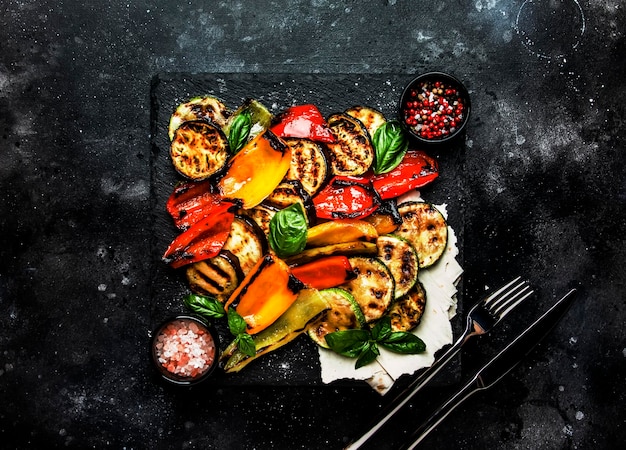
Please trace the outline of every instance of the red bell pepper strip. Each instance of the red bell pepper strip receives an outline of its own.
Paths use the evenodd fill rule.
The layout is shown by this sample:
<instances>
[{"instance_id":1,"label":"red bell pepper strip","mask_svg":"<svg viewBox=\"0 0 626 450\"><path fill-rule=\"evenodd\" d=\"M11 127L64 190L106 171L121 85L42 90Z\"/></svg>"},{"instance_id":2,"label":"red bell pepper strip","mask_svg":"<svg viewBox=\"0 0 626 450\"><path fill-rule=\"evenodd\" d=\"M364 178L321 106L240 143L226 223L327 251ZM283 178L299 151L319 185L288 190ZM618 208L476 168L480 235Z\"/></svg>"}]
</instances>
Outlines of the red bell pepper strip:
<instances>
[{"instance_id":1,"label":"red bell pepper strip","mask_svg":"<svg viewBox=\"0 0 626 450\"><path fill-rule=\"evenodd\" d=\"M381 202L380 198L371 185L366 177L357 177L335 176L313 199L314 204L317 217L325 219L356 219L365 217L371 214L379 207Z\"/></svg>"},{"instance_id":2,"label":"red bell pepper strip","mask_svg":"<svg viewBox=\"0 0 626 450\"><path fill-rule=\"evenodd\" d=\"M220 205L221 210L216 211L197 222L188 229L179 235L170 245L167 249L162 258L167 263L176 268L195 262L214 257L220 252L229 235L232 223L234 219L234 213L228 209L229 205Z\"/></svg>"},{"instance_id":3,"label":"red bell pepper strip","mask_svg":"<svg viewBox=\"0 0 626 450\"><path fill-rule=\"evenodd\" d=\"M280 114L278 123L270 129L279 137L292 137L307 138L316 141L327 143L332 143L336 141L335 137L330 130L318 107L312 104L292 106Z\"/></svg>"},{"instance_id":4,"label":"red bell pepper strip","mask_svg":"<svg viewBox=\"0 0 626 450\"><path fill-rule=\"evenodd\" d=\"M292 274L305 284L316 289L325 289L338 286L354 278L356 274L353 270L351 264L346 256L332 256L321 258L312 262L291 268Z\"/></svg>"},{"instance_id":5,"label":"red bell pepper strip","mask_svg":"<svg viewBox=\"0 0 626 450\"><path fill-rule=\"evenodd\" d=\"M203 182L183 182L178 184L168 199L166 205L166 209L173 219L177 229L185 230L201 219L217 210L226 203L232 207L235 203L229 200L224 199L218 191L213 187L213 183L209 181Z\"/></svg>"},{"instance_id":6,"label":"red bell pepper strip","mask_svg":"<svg viewBox=\"0 0 626 450\"><path fill-rule=\"evenodd\" d=\"M374 190L378 193L382 200L385 200L397 197L410 191L424 186L428 184L438 177L439 173L438 161L421 151L408 151L398 166L389 172L382 174L373 176L371 180Z\"/></svg>"}]
</instances>

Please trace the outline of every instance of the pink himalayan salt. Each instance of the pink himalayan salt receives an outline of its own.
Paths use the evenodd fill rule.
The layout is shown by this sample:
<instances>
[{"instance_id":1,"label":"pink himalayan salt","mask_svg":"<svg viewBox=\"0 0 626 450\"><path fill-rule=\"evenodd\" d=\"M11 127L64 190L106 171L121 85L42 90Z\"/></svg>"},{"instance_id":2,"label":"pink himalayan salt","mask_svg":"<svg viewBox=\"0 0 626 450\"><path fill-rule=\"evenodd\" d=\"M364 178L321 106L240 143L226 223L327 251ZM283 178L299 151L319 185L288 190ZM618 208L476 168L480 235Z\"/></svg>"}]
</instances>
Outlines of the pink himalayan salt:
<instances>
[{"instance_id":1,"label":"pink himalayan salt","mask_svg":"<svg viewBox=\"0 0 626 450\"><path fill-rule=\"evenodd\" d=\"M186 319L177 319L163 328L157 337L155 347L157 359L164 369L173 374L184 377L195 378L205 373L213 364L216 353L215 343L211 335L194 321Z\"/></svg>"}]
</instances>

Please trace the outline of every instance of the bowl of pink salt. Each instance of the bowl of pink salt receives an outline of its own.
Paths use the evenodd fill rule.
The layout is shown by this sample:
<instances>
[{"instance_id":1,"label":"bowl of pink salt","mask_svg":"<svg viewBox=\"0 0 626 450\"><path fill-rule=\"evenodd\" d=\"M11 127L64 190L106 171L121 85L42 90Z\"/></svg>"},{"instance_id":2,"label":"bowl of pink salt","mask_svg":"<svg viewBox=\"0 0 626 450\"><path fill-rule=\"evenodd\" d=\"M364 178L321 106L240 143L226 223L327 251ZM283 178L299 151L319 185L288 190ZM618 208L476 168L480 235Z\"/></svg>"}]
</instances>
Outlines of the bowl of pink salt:
<instances>
[{"instance_id":1,"label":"bowl of pink salt","mask_svg":"<svg viewBox=\"0 0 626 450\"><path fill-rule=\"evenodd\" d=\"M205 380L212 374L218 364L219 342L217 332L203 320L197 317L185 315L179 315L167 321L157 328L153 335L151 349L152 359L158 371L165 380L178 385L193 385Z\"/></svg>"}]
</instances>

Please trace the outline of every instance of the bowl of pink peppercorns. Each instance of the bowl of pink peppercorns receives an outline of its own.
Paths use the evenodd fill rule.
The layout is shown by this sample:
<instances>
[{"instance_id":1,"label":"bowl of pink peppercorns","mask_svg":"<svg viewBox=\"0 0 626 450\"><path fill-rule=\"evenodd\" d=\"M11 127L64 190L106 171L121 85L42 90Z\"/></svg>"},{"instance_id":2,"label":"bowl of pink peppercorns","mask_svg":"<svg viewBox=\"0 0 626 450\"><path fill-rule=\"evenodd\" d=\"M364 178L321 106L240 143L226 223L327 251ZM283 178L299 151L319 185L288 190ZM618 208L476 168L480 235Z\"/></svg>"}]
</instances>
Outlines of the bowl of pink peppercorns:
<instances>
[{"instance_id":1,"label":"bowl of pink peppercorns","mask_svg":"<svg viewBox=\"0 0 626 450\"><path fill-rule=\"evenodd\" d=\"M188 386L197 384L207 379L213 372L218 365L219 351L219 342L218 335L214 328L202 319L191 315L179 315L168 320L159 326L153 334L151 342L151 351L152 359L157 370L164 379L174 384Z\"/></svg>"},{"instance_id":2,"label":"bowl of pink peppercorns","mask_svg":"<svg viewBox=\"0 0 626 450\"><path fill-rule=\"evenodd\" d=\"M413 79L405 88L400 100L399 113L401 121L412 138L419 143L427 144L448 143L461 135L469 119L471 105L468 91L458 79L451 75L441 72L428 72Z\"/></svg>"}]
</instances>

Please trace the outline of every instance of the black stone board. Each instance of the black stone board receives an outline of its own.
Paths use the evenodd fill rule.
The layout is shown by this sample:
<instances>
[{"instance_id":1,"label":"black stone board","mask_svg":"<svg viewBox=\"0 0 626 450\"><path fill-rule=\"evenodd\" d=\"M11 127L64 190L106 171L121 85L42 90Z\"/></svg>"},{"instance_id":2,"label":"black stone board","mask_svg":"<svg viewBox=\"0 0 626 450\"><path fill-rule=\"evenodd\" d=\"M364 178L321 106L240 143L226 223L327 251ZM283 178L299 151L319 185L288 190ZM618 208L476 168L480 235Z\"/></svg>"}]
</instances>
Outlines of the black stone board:
<instances>
[{"instance_id":1,"label":"black stone board","mask_svg":"<svg viewBox=\"0 0 626 450\"><path fill-rule=\"evenodd\" d=\"M247 98L255 98L276 113L294 104L315 103L325 116L342 111L354 105L365 105L381 110L389 120L397 117L398 104L403 88L412 79L411 75L393 74L356 75L352 74L268 74L233 73L197 74L169 73L156 76L153 80L151 92L151 124L152 134L150 207L152 215L152 248L151 325L153 329L169 316L185 311L182 300L189 291L182 272L173 270L161 261L161 256L177 232L165 210L165 203L177 181L182 179L172 166L169 154L168 124L171 114L179 104L197 96L210 95L218 97L233 111ZM217 385L294 385L313 386L322 384L316 346L307 337L301 336L291 343L251 363L239 374L218 374L211 382ZM433 148L424 149L439 160L441 173L435 182L421 191L424 200L437 204L448 204L449 222L457 234L460 252L458 261L463 264L464 210L464 147L462 139L441 149ZM458 379L459 366L458 361L436 383L448 384ZM459 296L459 313L453 321L455 336L460 332L460 324L462 292ZM223 324L218 322L223 349L230 337ZM366 384L346 380L337 383Z\"/></svg>"}]
</instances>

